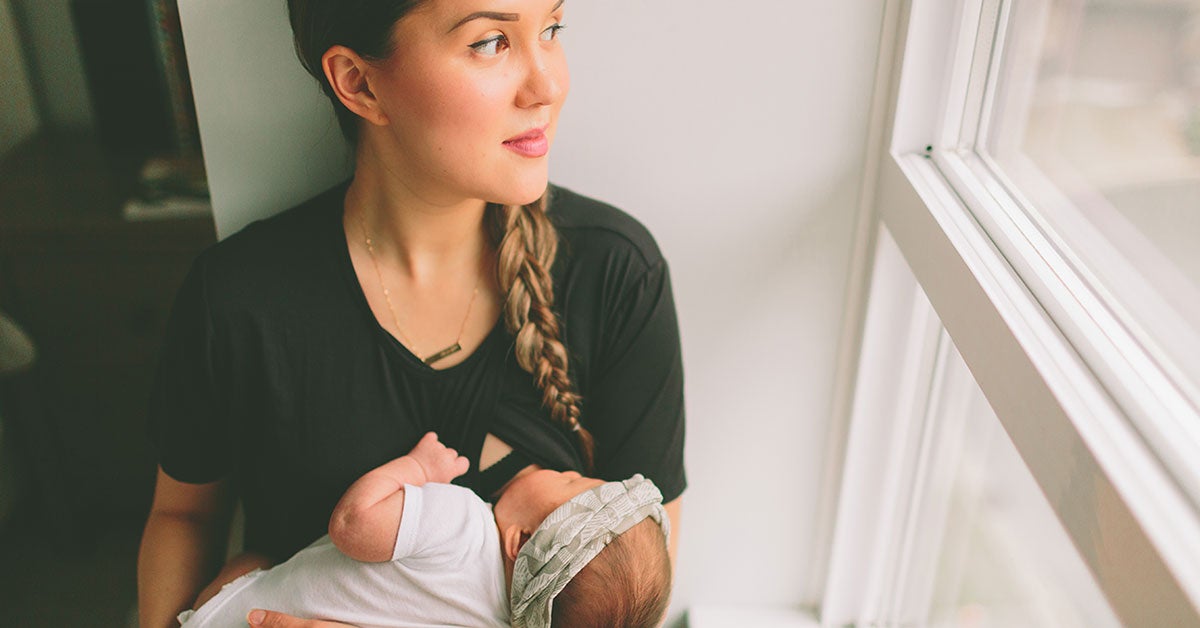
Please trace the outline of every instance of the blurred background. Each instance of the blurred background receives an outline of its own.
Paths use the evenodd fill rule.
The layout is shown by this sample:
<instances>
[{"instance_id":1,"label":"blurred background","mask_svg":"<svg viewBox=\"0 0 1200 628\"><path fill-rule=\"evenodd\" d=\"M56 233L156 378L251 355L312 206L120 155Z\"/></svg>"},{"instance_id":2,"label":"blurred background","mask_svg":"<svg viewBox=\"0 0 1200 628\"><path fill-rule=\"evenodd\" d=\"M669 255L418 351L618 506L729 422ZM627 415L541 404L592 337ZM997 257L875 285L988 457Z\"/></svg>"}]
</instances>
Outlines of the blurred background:
<instances>
[{"instance_id":1,"label":"blurred background","mask_svg":"<svg viewBox=\"0 0 1200 628\"><path fill-rule=\"evenodd\" d=\"M0 217L0 626L128 626L135 598L134 567L137 543L151 496L154 466L143 431L147 395L170 302L192 257L215 238L177 9L173 1L7 0L0 2Z\"/></svg>"}]
</instances>

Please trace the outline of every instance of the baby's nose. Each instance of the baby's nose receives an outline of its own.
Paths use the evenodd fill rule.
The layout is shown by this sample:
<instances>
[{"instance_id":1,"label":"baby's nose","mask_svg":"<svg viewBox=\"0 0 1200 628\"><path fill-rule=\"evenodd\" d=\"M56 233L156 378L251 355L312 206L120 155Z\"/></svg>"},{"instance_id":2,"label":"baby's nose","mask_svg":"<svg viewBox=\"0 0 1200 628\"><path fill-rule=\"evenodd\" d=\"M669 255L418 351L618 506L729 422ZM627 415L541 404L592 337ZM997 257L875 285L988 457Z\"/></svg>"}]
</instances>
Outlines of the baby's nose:
<instances>
[{"instance_id":1,"label":"baby's nose","mask_svg":"<svg viewBox=\"0 0 1200 628\"><path fill-rule=\"evenodd\" d=\"M573 479L577 479L582 477L580 473L575 471L567 471L562 475Z\"/></svg>"}]
</instances>

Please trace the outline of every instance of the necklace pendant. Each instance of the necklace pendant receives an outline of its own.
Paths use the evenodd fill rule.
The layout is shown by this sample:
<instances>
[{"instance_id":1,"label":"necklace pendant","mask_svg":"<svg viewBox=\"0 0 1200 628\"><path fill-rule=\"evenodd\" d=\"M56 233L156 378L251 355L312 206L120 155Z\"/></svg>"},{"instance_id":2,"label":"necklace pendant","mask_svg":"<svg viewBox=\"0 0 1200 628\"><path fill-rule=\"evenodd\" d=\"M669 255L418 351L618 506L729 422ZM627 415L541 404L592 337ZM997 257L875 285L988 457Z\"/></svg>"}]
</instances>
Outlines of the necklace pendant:
<instances>
[{"instance_id":1,"label":"necklace pendant","mask_svg":"<svg viewBox=\"0 0 1200 628\"><path fill-rule=\"evenodd\" d=\"M422 360L427 365L432 365L437 362L458 352L462 349L461 345L457 341L454 344Z\"/></svg>"}]
</instances>

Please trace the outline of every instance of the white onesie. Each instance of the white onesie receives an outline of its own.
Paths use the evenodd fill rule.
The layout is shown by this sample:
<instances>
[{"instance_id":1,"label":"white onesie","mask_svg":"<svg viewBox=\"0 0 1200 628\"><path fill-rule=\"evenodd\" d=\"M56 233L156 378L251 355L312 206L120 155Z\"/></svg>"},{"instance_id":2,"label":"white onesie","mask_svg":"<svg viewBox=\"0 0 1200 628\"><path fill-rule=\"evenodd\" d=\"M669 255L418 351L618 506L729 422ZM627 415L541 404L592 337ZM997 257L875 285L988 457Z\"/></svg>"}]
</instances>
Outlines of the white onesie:
<instances>
[{"instance_id":1,"label":"white onesie","mask_svg":"<svg viewBox=\"0 0 1200 628\"><path fill-rule=\"evenodd\" d=\"M363 563L343 555L326 535L285 562L268 570L255 570L224 586L218 594L195 611L184 611L178 618L185 628L245 626L246 613L255 608L279 611L300 617L333 620L364 627L431 627L436 626L509 627L509 600L498 533L491 507L467 489L453 485L429 483L421 487L407 486L402 517L392 562Z\"/></svg>"}]
</instances>

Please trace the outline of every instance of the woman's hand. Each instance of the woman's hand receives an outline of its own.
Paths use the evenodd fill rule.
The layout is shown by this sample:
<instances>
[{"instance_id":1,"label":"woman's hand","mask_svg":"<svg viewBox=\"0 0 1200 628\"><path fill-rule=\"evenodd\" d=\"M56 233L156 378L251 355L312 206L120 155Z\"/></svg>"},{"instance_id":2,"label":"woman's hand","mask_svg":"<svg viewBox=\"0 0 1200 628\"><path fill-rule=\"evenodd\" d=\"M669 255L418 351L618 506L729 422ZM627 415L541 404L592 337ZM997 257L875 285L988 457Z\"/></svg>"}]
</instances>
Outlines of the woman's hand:
<instances>
[{"instance_id":1,"label":"woman's hand","mask_svg":"<svg viewBox=\"0 0 1200 628\"><path fill-rule=\"evenodd\" d=\"M355 628L351 625L323 620L303 619L277 612L255 609L248 614L247 621L251 627L274 628Z\"/></svg>"}]
</instances>

